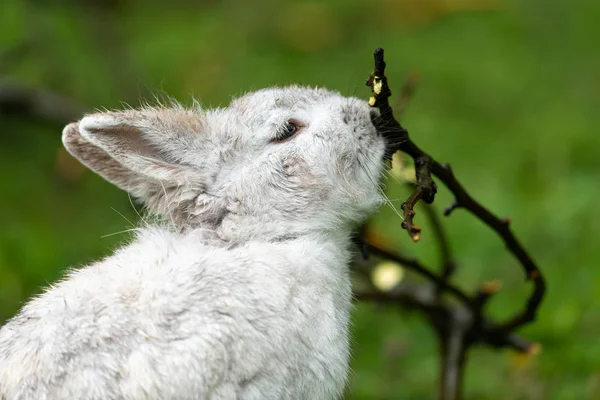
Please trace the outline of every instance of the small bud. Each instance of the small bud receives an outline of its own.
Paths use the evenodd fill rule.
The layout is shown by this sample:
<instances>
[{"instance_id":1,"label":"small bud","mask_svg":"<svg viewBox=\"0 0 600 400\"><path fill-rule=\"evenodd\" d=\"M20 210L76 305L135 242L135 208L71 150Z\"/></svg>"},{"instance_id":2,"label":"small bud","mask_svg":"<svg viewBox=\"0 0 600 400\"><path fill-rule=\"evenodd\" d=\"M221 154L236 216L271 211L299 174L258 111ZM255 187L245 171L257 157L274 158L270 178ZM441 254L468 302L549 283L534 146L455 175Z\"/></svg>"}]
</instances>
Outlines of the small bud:
<instances>
[{"instance_id":1,"label":"small bud","mask_svg":"<svg viewBox=\"0 0 600 400\"><path fill-rule=\"evenodd\" d=\"M529 273L529 279L531 279L533 280L539 277L540 275L539 271L538 270L534 270Z\"/></svg>"},{"instance_id":2,"label":"small bud","mask_svg":"<svg viewBox=\"0 0 600 400\"><path fill-rule=\"evenodd\" d=\"M381 94L382 88L382 84L383 82L379 77L375 76L374 75L373 84L373 92L377 95Z\"/></svg>"},{"instance_id":3,"label":"small bud","mask_svg":"<svg viewBox=\"0 0 600 400\"><path fill-rule=\"evenodd\" d=\"M415 225L412 227L412 231L410 234L411 238L413 242L417 242L420 241L421 235L421 229L419 226Z\"/></svg>"},{"instance_id":4,"label":"small bud","mask_svg":"<svg viewBox=\"0 0 600 400\"><path fill-rule=\"evenodd\" d=\"M490 295L494 294L500 291L502 287L502 285L501 281L497 280L494 280L486 282L481 286L480 292Z\"/></svg>"}]
</instances>

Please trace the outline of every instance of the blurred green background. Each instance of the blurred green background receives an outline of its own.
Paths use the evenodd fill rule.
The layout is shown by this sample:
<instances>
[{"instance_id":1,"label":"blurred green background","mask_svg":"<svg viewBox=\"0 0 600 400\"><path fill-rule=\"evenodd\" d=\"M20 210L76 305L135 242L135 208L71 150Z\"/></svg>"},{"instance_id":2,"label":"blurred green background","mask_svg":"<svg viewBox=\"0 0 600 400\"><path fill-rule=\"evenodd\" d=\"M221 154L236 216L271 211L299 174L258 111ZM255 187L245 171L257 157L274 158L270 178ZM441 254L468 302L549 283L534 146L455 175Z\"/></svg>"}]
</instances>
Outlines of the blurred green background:
<instances>
[{"instance_id":1,"label":"blurred green background","mask_svg":"<svg viewBox=\"0 0 600 400\"><path fill-rule=\"evenodd\" d=\"M451 162L457 175L475 197L499 215L511 216L513 229L540 266L548 281L548 292L537 321L520 333L544 346L538 357L521 357L511 352L476 348L470 354L465 383L465 399L600 399L600 210L600 137L600 3L592 0L446 0L216 1L41 1L3 0L0 13L0 97L17 84L70 99L74 109L116 108L167 95L189 104L193 95L209 106L226 105L233 95L271 85L294 83L326 86L351 96L369 97L364 82L372 67L371 53L377 46L385 47L390 81L398 90L409 72L416 69L422 78L419 88L402 120L416 142L442 162ZM137 216L127 195L79 166L61 149L61 101L50 99L44 110L20 114L5 108L0 116L0 322L10 318L27 298L59 278L67 267L80 265L108 254L128 235L114 233L127 229ZM362 303L354 313L354 357L347 399L434 399L439 356L434 333L421 316ZM486 280L500 279L504 289L490 304L490 315L506 318L522 306L529 289L518 264L505 253L499 239L460 209L445 222L460 266L454 281L471 291ZM374 222L400 250L432 263L438 259L430 230L425 229L421 243L412 244L392 211L385 207ZM407 192L395 183L388 183L390 194L398 207ZM440 209L452 200L442 187L436 203Z\"/></svg>"}]
</instances>

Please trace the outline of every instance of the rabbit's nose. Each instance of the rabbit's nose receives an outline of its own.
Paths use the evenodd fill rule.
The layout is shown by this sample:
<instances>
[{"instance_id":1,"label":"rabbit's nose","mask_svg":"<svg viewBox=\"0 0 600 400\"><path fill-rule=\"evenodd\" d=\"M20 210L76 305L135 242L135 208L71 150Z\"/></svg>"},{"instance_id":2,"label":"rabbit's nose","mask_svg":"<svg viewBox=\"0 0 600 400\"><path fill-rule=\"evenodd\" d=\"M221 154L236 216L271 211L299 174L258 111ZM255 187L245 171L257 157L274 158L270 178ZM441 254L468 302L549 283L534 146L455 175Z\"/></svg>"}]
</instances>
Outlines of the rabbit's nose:
<instances>
[{"instance_id":1,"label":"rabbit's nose","mask_svg":"<svg viewBox=\"0 0 600 400\"><path fill-rule=\"evenodd\" d=\"M378 109L370 109L369 114L371 121L374 123L376 119L380 116L380 113Z\"/></svg>"},{"instance_id":2,"label":"rabbit's nose","mask_svg":"<svg viewBox=\"0 0 600 400\"><path fill-rule=\"evenodd\" d=\"M369 111L370 120L374 127L377 129L378 125L381 121L380 120L380 113L379 109L374 109L372 107Z\"/></svg>"}]
</instances>

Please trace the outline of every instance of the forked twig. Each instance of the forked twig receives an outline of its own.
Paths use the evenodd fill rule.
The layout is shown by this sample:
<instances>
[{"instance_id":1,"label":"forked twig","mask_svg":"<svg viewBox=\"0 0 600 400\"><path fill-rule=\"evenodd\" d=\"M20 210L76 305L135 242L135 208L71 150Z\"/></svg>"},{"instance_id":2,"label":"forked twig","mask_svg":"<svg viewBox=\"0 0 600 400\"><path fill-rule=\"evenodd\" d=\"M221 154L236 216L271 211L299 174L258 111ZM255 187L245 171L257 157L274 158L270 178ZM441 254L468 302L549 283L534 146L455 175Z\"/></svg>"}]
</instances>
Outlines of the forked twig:
<instances>
[{"instance_id":1,"label":"forked twig","mask_svg":"<svg viewBox=\"0 0 600 400\"><path fill-rule=\"evenodd\" d=\"M447 217L456 208L466 209L498 234L504 242L508 250L521 264L528 280L532 280L534 285L532 292L527 300L525 308L506 321L499 323L484 317L484 308L491 296L499 290L499 282L487 282L472 297L448 282L455 267L446 238L436 214L429 208L428 213L433 225L442 255L442 271L439 276L414 259L409 259L369 244L368 251L383 258L394 260L425 277L430 281L430 285L407 286L403 283L390 292L378 291L355 293L357 299L367 299L417 308L424 312L438 333L442 355L440 387L440 399L460 399L462 373L468 350L476 342L495 347L510 347L522 352L535 353L540 346L514 334L516 329L534 320L545 291L545 282L538 268L509 228L509 220L498 218L472 198L458 181L449 165L438 162L412 142L407 131L395 118L388 100L391 94L385 73L384 49L377 49L374 55L375 67L366 84L373 90L369 105L379 108L380 115L373 119L373 123L389 144L386 156L389 160L395 151L400 150L414 158L416 185L411 195L402 205L404 220L402 225L414 242L421 238L421 228L413 223L415 215L414 206L421 200L428 204L434 201L437 187L431 176L436 176L453 194L456 200L443 212ZM445 302L440 295L447 292L458 299L458 304ZM401 104L405 107L407 97L404 89Z\"/></svg>"}]
</instances>

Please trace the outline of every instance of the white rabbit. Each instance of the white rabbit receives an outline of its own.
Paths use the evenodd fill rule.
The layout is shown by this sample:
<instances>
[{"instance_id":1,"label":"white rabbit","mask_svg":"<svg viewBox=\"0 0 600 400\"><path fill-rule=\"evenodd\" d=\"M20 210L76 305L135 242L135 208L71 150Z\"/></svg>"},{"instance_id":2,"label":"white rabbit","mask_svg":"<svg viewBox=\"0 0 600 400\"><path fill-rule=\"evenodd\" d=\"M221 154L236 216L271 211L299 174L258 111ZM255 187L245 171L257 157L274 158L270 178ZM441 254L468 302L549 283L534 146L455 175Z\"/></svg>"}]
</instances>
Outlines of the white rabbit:
<instances>
[{"instance_id":1,"label":"white rabbit","mask_svg":"<svg viewBox=\"0 0 600 400\"><path fill-rule=\"evenodd\" d=\"M151 213L165 218L157 225L140 227L131 242L100 262L70 271L65 278L25 305L0 331L0 399L334 399L342 396L348 373L349 351L348 325L352 294L348 268L351 230L384 201L378 186L386 144L371 122L375 113L366 102L323 89L292 87L260 90L233 101L228 108L212 110L188 109L176 106L91 114L63 129L63 144L77 159L110 182L144 201Z\"/></svg>"}]
</instances>

